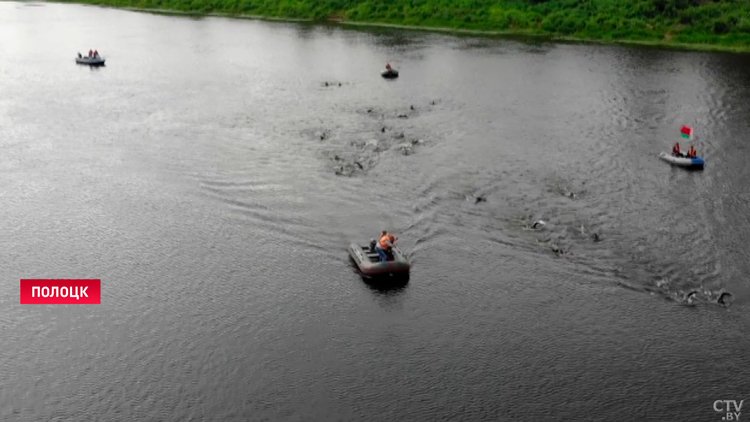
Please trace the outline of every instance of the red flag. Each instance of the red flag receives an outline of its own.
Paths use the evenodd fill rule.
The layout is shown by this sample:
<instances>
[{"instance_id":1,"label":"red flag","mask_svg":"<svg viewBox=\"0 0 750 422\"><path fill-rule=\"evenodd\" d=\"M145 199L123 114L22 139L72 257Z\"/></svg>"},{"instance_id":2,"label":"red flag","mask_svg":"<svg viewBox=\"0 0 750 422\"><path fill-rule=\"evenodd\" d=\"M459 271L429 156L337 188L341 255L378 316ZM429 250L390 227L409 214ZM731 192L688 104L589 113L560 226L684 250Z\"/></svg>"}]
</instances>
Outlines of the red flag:
<instances>
[{"instance_id":1,"label":"red flag","mask_svg":"<svg viewBox=\"0 0 750 422\"><path fill-rule=\"evenodd\" d=\"M693 134L693 128L683 125L681 130L681 134L687 137L691 137Z\"/></svg>"}]
</instances>

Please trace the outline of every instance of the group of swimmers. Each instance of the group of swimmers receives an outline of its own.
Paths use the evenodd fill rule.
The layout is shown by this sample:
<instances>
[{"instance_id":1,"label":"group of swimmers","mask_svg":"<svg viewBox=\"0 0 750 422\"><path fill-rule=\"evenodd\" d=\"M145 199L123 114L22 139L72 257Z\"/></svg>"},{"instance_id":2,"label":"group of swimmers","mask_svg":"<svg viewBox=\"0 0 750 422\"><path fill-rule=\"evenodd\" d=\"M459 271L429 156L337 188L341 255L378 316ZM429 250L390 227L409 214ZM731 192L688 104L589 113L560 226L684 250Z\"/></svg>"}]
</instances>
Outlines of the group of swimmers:
<instances>
[{"instance_id":1,"label":"group of swimmers","mask_svg":"<svg viewBox=\"0 0 750 422\"><path fill-rule=\"evenodd\" d=\"M673 147L672 154L673 156L682 157L693 158L697 158L697 152L695 148L691 145L688 150L687 154L682 153L680 146L678 141Z\"/></svg>"}]
</instances>

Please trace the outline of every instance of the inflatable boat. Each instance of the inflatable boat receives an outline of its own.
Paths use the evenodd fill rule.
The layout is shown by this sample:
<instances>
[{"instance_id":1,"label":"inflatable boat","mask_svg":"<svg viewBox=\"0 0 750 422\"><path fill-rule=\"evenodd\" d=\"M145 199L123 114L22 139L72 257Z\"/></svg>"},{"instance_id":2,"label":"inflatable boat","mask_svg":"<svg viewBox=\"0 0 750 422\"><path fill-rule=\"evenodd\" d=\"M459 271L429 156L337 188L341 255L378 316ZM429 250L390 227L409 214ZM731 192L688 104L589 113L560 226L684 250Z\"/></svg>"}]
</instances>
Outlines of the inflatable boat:
<instances>
[{"instance_id":1,"label":"inflatable boat","mask_svg":"<svg viewBox=\"0 0 750 422\"><path fill-rule=\"evenodd\" d=\"M408 276L410 269L410 263L408 259L397 247L393 247L388 261L381 262L378 254L374 248L375 241L371 241L370 245L363 246L353 243L348 248L349 254L361 273L367 277L394 276Z\"/></svg>"},{"instance_id":2,"label":"inflatable boat","mask_svg":"<svg viewBox=\"0 0 750 422\"><path fill-rule=\"evenodd\" d=\"M98 57L76 57L76 63L79 64L91 65L95 66L104 65L106 59L100 56Z\"/></svg>"},{"instance_id":3,"label":"inflatable boat","mask_svg":"<svg viewBox=\"0 0 750 422\"><path fill-rule=\"evenodd\" d=\"M389 79L396 78L399 76L399 72L397 70L393 69L388 69L381 72L381 76Z\"/></svg>"},{"instance_id":4,"label":"inflatable boat","mask_svg":"<svg viewBox=\"0 0 750 422\"><path fill-rule=\"evenodd\" d=\"M703 169L705 165L704 159L699 157L693 158L689 158L683 155L679 156L676 156L663 152L659 154L661 159L674 165L692 169Z\"/></svg>"}]
</instances>

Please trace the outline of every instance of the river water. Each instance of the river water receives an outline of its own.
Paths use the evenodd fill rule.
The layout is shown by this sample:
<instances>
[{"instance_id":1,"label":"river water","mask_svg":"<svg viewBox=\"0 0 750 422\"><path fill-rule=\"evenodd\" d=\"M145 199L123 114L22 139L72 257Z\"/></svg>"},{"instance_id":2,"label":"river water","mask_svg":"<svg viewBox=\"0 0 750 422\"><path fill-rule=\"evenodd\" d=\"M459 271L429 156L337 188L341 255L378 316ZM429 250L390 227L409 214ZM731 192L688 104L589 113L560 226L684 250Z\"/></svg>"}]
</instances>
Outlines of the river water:
<instances>
[{"instance_id":1,"label":"river water","mask_svg":"<svg viewBox=\"0 0 750 422\"><path fill-rule=\"evenodd\" d=\"M174 17L73 5L0 2L0 266L3 278L0 300L0 414L3 420L267 420L271 421L604 420L721 420L715 400L750 400L750 282L749 168L750 60L748 56L461 37L413 32L207 18ZM408 285L378 286L362 281L347 258L346 244L376 237L381 229L394 230L414 264ZM19 306L19 278L100 278L102 305ZM657 159L678 139L682 124L695 127L695 146L708 162L704 172L687 172ZM108 60L104 68L76 66L73 57L94 47ZM388 60L402 72L398 80L383 80L378 74ZM541 231L527 228L537 218L548 222Z\"/></svg>"}]
</instances>

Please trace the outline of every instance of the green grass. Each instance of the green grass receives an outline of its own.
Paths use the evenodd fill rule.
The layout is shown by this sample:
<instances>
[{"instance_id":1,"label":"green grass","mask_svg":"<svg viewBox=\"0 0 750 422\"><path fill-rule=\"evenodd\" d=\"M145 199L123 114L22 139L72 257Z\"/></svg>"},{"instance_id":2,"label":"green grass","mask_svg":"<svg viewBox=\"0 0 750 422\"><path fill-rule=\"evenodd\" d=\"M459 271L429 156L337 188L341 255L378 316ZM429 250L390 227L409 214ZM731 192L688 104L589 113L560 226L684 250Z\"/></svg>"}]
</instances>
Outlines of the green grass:
<instances>
[{"instance_id":1,"label":"green grass","mask_svg":"<svg viewBox=\"0 0 750 422\"><path fill-rule=\"evenodd\" d=\"M612 43L631 43L697 49L737 51L750 51L750 0L707 1L703 0L311 0L307 1L293 0L55 0L127 8L181 12L195 14L213 14L290 19L328 20L339 19L351 24L386 24L390 25L510 34L538 35L567 40L585 40Z\"/></svg>"}]
</instances>

